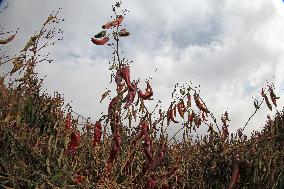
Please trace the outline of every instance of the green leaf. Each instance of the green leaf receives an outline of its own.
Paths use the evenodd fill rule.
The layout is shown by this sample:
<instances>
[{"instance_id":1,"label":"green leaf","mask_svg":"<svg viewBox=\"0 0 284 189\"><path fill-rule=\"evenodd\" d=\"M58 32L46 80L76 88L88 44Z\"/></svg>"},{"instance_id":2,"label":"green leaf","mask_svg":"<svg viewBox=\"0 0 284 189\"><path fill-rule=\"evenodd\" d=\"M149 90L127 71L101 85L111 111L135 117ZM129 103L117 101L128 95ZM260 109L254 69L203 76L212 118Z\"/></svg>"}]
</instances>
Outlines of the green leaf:
<instances>
[{"instance_id":1,"label":"green leaf","mask_svg":"<svg viewBox=\"0 0 284 189\"><path fill-rule=\"evenodd\" d=\"M106 31L105 30L100 32L93 37L97 38L101 38L106 36Z\"/></svg>"}]
</instances>

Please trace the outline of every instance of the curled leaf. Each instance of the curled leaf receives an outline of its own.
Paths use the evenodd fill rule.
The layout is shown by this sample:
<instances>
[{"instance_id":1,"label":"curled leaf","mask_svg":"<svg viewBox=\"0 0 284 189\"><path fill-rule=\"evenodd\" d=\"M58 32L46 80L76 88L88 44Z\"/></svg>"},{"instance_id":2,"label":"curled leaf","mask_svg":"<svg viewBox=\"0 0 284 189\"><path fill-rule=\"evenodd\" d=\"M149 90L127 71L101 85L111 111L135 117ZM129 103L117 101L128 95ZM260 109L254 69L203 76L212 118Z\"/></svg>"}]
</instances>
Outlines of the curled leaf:
<instances>
[{"instance_id":1,"label":"curled leaf","mask_svg":"<svg viewBox=\"0 0 284 189\"><path fill-rule=\"evenodd\" d=\"M15 59L14 59L12 63L13 64L13 68L10 73L10 75L11 75L17 71L22 68L23 64L23 62L19 57Z\"/></svg>"},{"instance_id":2,"label":"curled leaf","mask_svg":"<svg viewBox=\"0 0 284 189\"><path fill-rule=\"evenodd\" d=\"M101 103L103 99L104 99L108 96L111 91L109 90L108 90L102 94L100 102Z\"/></svg>"},{"instance_id":3,"label":"curled leaf","mask_svg":"<svg viewBox=\"0 0 284 189\"><path fill-rule=\"evenodd\" d=\"M106 36L106 31L102 31L100 32L93 37L97 38L101 38Z\"/></svg>"}]
</instances>

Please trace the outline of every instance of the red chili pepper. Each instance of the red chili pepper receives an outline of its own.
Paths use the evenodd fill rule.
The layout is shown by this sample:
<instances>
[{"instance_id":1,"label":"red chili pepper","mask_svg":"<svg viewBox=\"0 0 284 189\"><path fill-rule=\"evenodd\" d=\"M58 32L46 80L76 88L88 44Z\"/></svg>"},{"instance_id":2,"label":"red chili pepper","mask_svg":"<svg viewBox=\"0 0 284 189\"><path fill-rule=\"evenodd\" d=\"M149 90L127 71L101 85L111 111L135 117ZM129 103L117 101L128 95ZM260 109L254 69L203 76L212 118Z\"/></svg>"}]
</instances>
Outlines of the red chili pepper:
<instances>
[{"instance_id":1,"label":"red chili pepper","mask_svg":"<svg viewBox=\"0 0 284 189\"><path fill-rule=\"evenodd\" d=\"M124 79L127 85L127 86L129 89L134 91L135 90L134 86L132 86L130 79L130 71L129 66L124 66L122 67L118 70L117 71L115 79L117 85L120 85L122 81L122 79Z\"/></svg>"},{"instance_id":2,"label":"red chili pepper","mask_svg":"<svg viewBox=\"0 0 284 189\"><path fill-rule=\"evenodd\" d=\"M70 129L71 127L71 114L70 111L67 115L66 120L66 129Z\"/></svg>"},{"instance_id":3,"label":"red chili pepper","mask_svg":"<svg viewBox=\"0 0 284 189\"><path fill-rule=\"evenodd\" d=\"M192 114L188 113L188 120L191 124L193 122L195 115L194 111L192 109L192 113L190 113Z\"/></svg>"},{"instance_id":4,"label":"red chili pepper","mask_svg":"<svg viewBox=\"0 0 284 189\"><path fill-rule=\"evenodd\" d=\"M272 88L272 87L269 86L270 97L272 101L272 104L273 102L274 106L277 106L276 99L279 99L281 97L276 97L276 96Z\"/></svg>"},{"instance_id":5,"label":"red chili pepper","mask_svg":"<svg viewBox=\"0 0 284 189\"><path fill-rule=\"evenodd\" d=\"M194 93L194 99L197 107L201 110L207 113L210 113L210 111L200 102L199 97L197 93Z\"/></svg>"},{"instance_id":6,"label":"red chili pepper","mask_svg":"<svg viewBox=\"0 0 284 189\"><path fill-rule=\"evenodd\" d=\"M97 144L98 143L100 142L102 133L102 127L100 122L98 120L95 124L94 131L94 135L93 144L94 148Z\"/></svg>"},{"instance_id":7,"label":"red chili pepper","mask_svg":"<svg viewBox=\"0 0 284 189\"><path fill-rule=\"evenodd\" d=\"M232 167L232 174L230 183L228 187L228 189L233 189L233 188L235 184L239 178L240 174L240 167L239 163L240 165L239 161L234 161Z\"/></svg>"},{"instance_id":8,"label":"red chili pepper","mask_svg":"<svg viewBox=\"0 0 284 189\"><path fill-rule=\"evenodd\" d=\"M118 33L120 37L126 37L130 35L131 34L127 31L125 30L127 29L123 29L119 32Z\"/></svg>"},{"instance_id":9,"label":"red chili pepper","mask_svg":"<svg viewBox=\"0 0 284 189\"><path fill-rule=\"evenodd\" d=\"M175 123L180 123L174 119L174 111L175 111L172 107L172 103L171 105L167 112L167 123L169 124L170 121L173 121ZM176 109L176 106L175 107Z\"/></svg>"},{"instance_id":10,"label":"red chili pepper","mask_svg":"<svg viewBox=\"0 0 284 189\"><path fill-rule=\"evenodd\" d=\"M159 147L161 147L158 153L156 153L155 157L152 162L151 160L149 164L148 163L149 169L151 169L152 170L156 168L156 167L163 159L166 151L167 145L168 144L164 143Z\"/></svg>"},{"instance_id":11,"label":"red chili pepper","mask_svg":"<svg viewBox=\"0 0 284 189\"><path fill-rule=\"evenodd\" d=\"M146 133L147 135L147 133L149 129L148 123L144 120L140 123L140 133L143 137Z\"/></svg>"},{"instance_id":12,"label":"red chili pepper","mask_svg":"<svg viewBox=\"0 0 284 189\"><path fill-rule=\"evenodd\" d=\"M109 119L113 119L114 113L117 107L116 107L118 103L118 96L117 96L113 98L109 104L108 109L108 115Z\"/></svg>"},{"instance_id":13,"label":"red chili pepper","mask_svg":"<svg viewBox=\"0 0 284 189\"><path fill-rule=\"evenodd\" d=\"M117 16L119 17L115 20L111 22L109 22L102 26L103 29L108 29L112 27L113 25L114 27L117 26L122 23L123 19L123 16L121 15L119 16Z\"/></svg>"},{"instance_id":14,"label":"red chili pepper","mask_svg":"<svg viewBox=\"0 0 284 189\"><path fill-rule=\"evenodd\" d=\"M203 111L202 113L202 117L203 121L208 121L205 117L205 113ZM206 116L207 118L207 113Z\"/></svg>"},{"instance_id":15,"label":"red chili pepper","mask_svg":"<svg viewBox=\"0 0 284 189\"><path fill-rule=\"evenodd\" d=\"M78 174L76 174L75 176L75 180L74 178L76 184L82 184L84 179L84 177L82 175Z\"/></svg>"},{"instance_id":16,"label":"red chili pepper","mask_svg":"<svg viewBox=\"0 0 284 189\"><path fill-rule=\"evenodd\" d=\"M80 139L80 133L78 132L73 132L71 135L71 141L69 143L68 148L68 152L73 153L75 153L78 147L79 147Z\"/></svg>"},{"instance_id":17,"label":"red chili pepper","mask_svg":"<svg viewBox=\"0 0 284 189\"><path fill-rule=\"evenodd\" d=\"M116 135L115 133L113 137L112 146L110 152L109 159L108 157L108 162L113 162L116 158L119 152L121 144L121 136L117 131Z\"/></svg>"},{"instance_id":18,"label":"red chili pepper","mask_svg":"<svg viewBox=\"0 0 284 189\"><path fill-rule=\"evenodd\" d=\"M194 116L194 122L198 129L199 127L200 126L202 121L201 118L196 116L195 118Z\"/></svg>"},{"instance_id":19,"label":"red chili pepper","mask_svg":"<svg viewBox=\"0 0 284 189\"><path fill-rule=\"evenodd\" d=\"M104 45L109 41L109 37L105 37L101 39L99 39L91 38L91 40L94 44L99 45Z\"/></svg>"},{"instance_id":20,"label":"red chili pepper","mask_svg":"<svg viewBox=\"0 0 284 189\"><path fill-rule=\"evenodd\" d=\"M126 103L124 107L126 110L133 102L136 94L137 84L138 83L134 83L132 86L132 88L135 90L132 90L128 89L128 94L126 95L126 99L127 99Z\"/></svg>"},{"instance_id":21,"label":"red chili pepper","mask_svg":"<svg viewBox=\"0 0 284 189\"><path fill-rule=\"evenodd\" d=\"M145 155L148 161L148 162L152 162L153 160L151 153L151 140L147 135L144 139L143 147Z\"/></svg>"},{"instance_id":22,"label":"red chili pepper","mask_svg":"<svg viewBox=\"0 0 284 189\"><path fill-rule=\"evenodd\" d=\"M184 113L186 112L186 108L184 104L184 102L182 99L177 105L177 107L179 114L183 119L184 117Z\"/></svg>"},{"instance_id":23,"label":"red chili pepper","mask_svg":"<svg viewBox=\"0 0 284 189\"><path fill-rule=\"evenodd\" d=\"M187 104L187 108L191 107L191 95L192 94L188 93L187 98L188 99Z\"/></svg>"},{"instance_id":24,"label":"red chili pepper","mask_svg":"<svg viewBox=\"0 0 284 189\"><path fill-rule=\"evenodd\" d=\"M144 100L148 100L152 95L153 97L153 92L152 88L149 83L148 81L147 84L147 88L145 89L145 93L143 93L140 89L138 93L138 94L140 98Z\"/></svg>"},{"instance_id":25,"label":"red chili pepper","mask_svg":"<svg viewBox=\"0 0 284 189\"><path fill-rule=\"evenodd\" d=\"M144 189L154 189L155 188L157 184L156 183L156 178L155 180L154 176L151 176L147 178L146 183Z\"/></svg>"}]
</instances>

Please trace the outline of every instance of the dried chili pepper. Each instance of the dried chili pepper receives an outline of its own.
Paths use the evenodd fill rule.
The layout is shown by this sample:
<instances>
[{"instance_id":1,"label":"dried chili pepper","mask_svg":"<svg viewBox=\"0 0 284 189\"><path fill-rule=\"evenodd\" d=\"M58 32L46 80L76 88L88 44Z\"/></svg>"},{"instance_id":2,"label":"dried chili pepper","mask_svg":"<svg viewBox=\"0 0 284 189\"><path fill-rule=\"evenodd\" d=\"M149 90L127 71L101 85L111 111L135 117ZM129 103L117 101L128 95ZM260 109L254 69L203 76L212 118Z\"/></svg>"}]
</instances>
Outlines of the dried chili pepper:
<instances>
[{"instance_id":1,"label":"dried chili pepper","mask_svg":"<svg viewBox=\"0 0 284 189\"><path fill-rule=\"evenodd\" d=\"M174 108L173 110L172 105L171 103L170 107L167 112L167 122L169 125L170 121L173 121L175 123L180 123L174 119Z\"/></svg>"},{"instance_id":2,"label":"dried chili pepper","mask_svg":"<svg viewBox=\"0 0 284 189\"><path fill-rule=\"evenodd\" d=\"M124 79L128 88L131 90L134 90L132 91L137 90L133 87L135 86L132 86L130 79L130 71L129 66L122 66L119 70L118 69L115 77L115 81L117 85L120 85L122 81L122 79Z\"/></svg>"},{"instance_id":3,"label":"dried chili pepper","mask_svg":"<svg viewBox=\"0 0 284 189\"><path fill-rule=\"evenodd\" d=\"M109 29L109 28L117 26L122 23L123 19L123 16L121 15L119 15L117 19L111 22L109 22L103 25L102 28L105 29Z\"/></svg>"},{"instance_id":4,"label":"dried chili pepper","mask_svg":"<svg viewBox=\"0 0 284 189\"><path fill-rule=\"evenodd\" d=\"M109 41L109 37L105 37L101 39L99 39L91 38L91 40L94 44L99 45L104 45Z\"/></svg>"},{"instance_id":5,"label":"dried chili pepper","mask_svg":"<svg viewBox=\"0 0 284 189\"><path fill-rule=\"evenodd\" d=\"M188 114L188 121L192 124L193 121L195 117L195 114L193 110L192 111L191 115L189 111Z\"/></svg>"},{"instance_id":6,"label":"dried chili pepper","mask_svg":"<svg viewBox=\"0 0 284 189\"><path fill-rule=\"evenodd\" d=\"M279 99L281 97L276 97L276 96L272 88L272 87L269 86L270 97L272 101L272 104L273 102L274 106L277 106L276 99Z\"/></svg>"},{"instance_id":7,"label":"dried chili pepper","mask_svg":"<svg viewBox=\"0 0 284 189\"><path fill-rule=\"evenodd\" d=\"M0 44L6 44L13 40L15 37L15 35L12 35L6 39L1 40L0 38Z\"/></svg>"},{"instance_id":8,"label":"dried chili pepper","mask_svg":"<svg viewBox=\"0 0 284 189\"><path fill-rule=\"evenodd\" d=\"M272 111L272 107L269 101L267 96L264 92L263 88L262 87L261 95L264 99L268 108Z\"/></svg>"},{"instance_id":9,"label":"dried chili pepper","mask_svg":"<svg viewBox=\"0 0 284 189\"><path fill-rule=\"evenodd\" d=\"M152 95L153 97L153 92L152 88L149 83L148 81L147 83L147 88L145 89L145 93L143 93L140 89L138 92L139 97L144 100L148 100Z\"/></svg>"},{"instance_id":10,"label":"dried chili pepper","mask_svg":"<svg viewBox=\"0 0 284 189\"><path fill-rule=\"evenodd\" d=\"M240 176L240 164L239 160L235 160L234 162L233 160L232 169L232 174L229 186L228 185L228 189L233 189L233 188L235 184L238 180Z\"/></svg>"},{"instance_id":11,"label":"dried chili pepper","mask_svg":"<svg viewBox=\"0 0 284 189\"><path fill-rule=\"evenodd\" d=\"M195 116L193 122L194 120L194 122L197 127L198 129L199 127L200 126L202 121L200 117L199 116Z\"/></svg>"},{"instance_id":12,"label":"dried chili pepper","mask_svg":"<svg viewBox=\"0 0 284 189\"><path fill-rule=\"evenodd\" d=\"M79 146L80 140L80 133L78 132L74 132L72 133L71 134L71 141L69 143L67 152L68 151L69 153L73 153L74 154Z\"/></svg>"},{"instance_id":13,"label":"dried chili pepper","mask_svg":"<svg viewBox=\"0 0 284 189\"><path fill-rule=\"evenodd\" d=\"M177 105L177 107L179 114L183 119L184 117L184 113L186 112L186 108L184 104L184 102L182 99Z\"/></svg>"},{"instance_id":14,"label":"dried chili pepper","mask_svg":"<svg viewBox=\"0 0 284 189\"><path fill-rule=\"evenodd\" d=\"M191 107L191 94L189 92L187 95L187 108Z\"/></svg>"},{"instance_id":15,"label":"dried chili pepper","mask_svg":"<svg viewBox=\"0 0 284 189\"><path fill-rule=\"evenodd\" d=\"M146 183L144 189L152 189L156 188L156 184L157 185L155 177L152 175L148 177L146 181Z\"/></svg>"},{"instance_id":16,"label":"dried chili pepper","mask_svg":"<svg viewBox=\"0 0 284 189\"><path fill-rule=\"evenodd\" d=\"M130 33L125 29L123 29L119 32L118 33L119 37L126 37L130 35Z\"/></svg>"},{"instance_id":17,"label":"dried chili pepper","mask_svg":"<svg viewBox=\"0 0 284 189\"><path fill-rule=\"evenodd\" d=\"M115 111L117 107L118 103L118 101L119 97L117 96L113 98L109 104L108 109L108 115L109 119L112 119Z\"/></svg>"},{"instance_id":18,"label":"dried chili pepper","mask_svg":"<svg viewBox=\"0 0 284 189\"><path fill-rule=\"evenodd\" d=\"M205 112L202 112L202 117L203 121L208 121L205 117ZM207 118L207 113L206 116Z\"/></svg>"},{"instance_id":19,"label":"dried chili pepper","mask_svg":"<svg viewBox=\"0 0 284 189\"><path fill-rule=\"evenodd\" d=\"M112 162L116 159L120 149L121 143L121 135L117 132L116 132L113 137L112 146L110 152L109 159L108 157L108 162Z\"/></svg>"},{"instance_id":20,"label":"dried chili pepper","mask_svg":"<svg viewBox=\"0 0 284 189\"><path fill-rule=\"evenodd\" d=\"M96 147L96 145L100 142L102 133L102 127L100 122L98 120L95 124L94 129L94 133L93 146Z\"/></svg>"},{"instance_id":21,"label":"dried chili pepper","mask_svg":"<svg viewBox=\"0 0 284 189\"><path fill-rule=\"evenodd\" d=\"M153 160L151 153L151 144L150 146L151 142L151 139L147 136L145 137L144 138L143 145L143 149L146 157L148 161L148 162L152 162Z\"/></svg>"},{"instance_id":22,"label":"dried chili pepper","mask_svg":"<svg viewBox=\"0 0 284 189\"><path fill-rule=\"evenodd\" d=\"M163 160L165 154L166 148L166 143L162 143L160 150L159 150L157 154L156 152L155 158L151 161L150 162L148 165L151 170L155 169L158 164Z\"/></svg>"},{"instance_id":23,"label":"dried chili pepper","mask_svg":"<svg viewBox=\"0 0 284 189\"><path fill-rule=\"evenodd\" d=\"M74 179L76 184L82 184L84 179L84 177L82 175L78 174L76 174Z\"/></svg>"},{"instance_id":24,"label":"dried chili pepper","mask_svg":"<svg viewBox=\"0 0 284 189\"><path fill-rule=\"evenodd\" d=\"M138 83L134 83L133 85L132 83L132 88L135 90L132 90L128 89L128 93L125 98L126 98L126 103L124 107L126 110L133 102L136 94L137 84Z\"/></svg>"},{"instance_id":25,"label":"dried chili pepper","mask_svg":"<svg viewBox=\"0 0 284 189\"><path fill-rule=\"evenodd\" d=\"M66 129L70 129L71 127L71 114L70 111L67 115L66 120L66 124L65 125Z\"/></svg>"},{"instance_id":26,"label":"dried chili pepper","mask_svg":"<svg viewBox=\"0 0 284 189\"><path fill-rule=\"evenodd\" d=\"M210 113L210 111L200 102L199 97L197 93L194 93L194 98L196 105L198 108L206 113Z\"/></svg>"}]
</instances>

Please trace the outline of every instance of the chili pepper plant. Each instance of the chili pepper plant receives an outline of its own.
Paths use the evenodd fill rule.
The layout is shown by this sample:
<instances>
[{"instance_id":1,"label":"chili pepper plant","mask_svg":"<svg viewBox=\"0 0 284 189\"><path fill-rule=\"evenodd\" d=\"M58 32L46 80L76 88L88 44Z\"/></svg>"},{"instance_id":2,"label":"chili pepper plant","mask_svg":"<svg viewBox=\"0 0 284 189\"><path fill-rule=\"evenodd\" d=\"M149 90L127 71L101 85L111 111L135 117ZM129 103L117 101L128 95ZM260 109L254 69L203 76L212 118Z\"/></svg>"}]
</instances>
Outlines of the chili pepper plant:
<instances>
[{"instance_id":1,"label":"chili pepper plant","mask_svg":"<svg viewBox=\"0 0 284 189\"><path fill-rule=\"evenodd\" d=\"M227 111L218 119L202 99L200 90L191 83L185 84L176 84L172 94L172 101L167 109L161 109L161 100L151 109L146 106L154 98L158 97L150 81L139 78L134 79L131 73L131 66L132 62L122 56L118 45L132 35L124 26L127 10L122 10L120 1L112 6L114 16L101 27L90 41L99 48L111 47L113 51L109 69L111 73L111 84L115 86L115 91L108 90L104 92L98 102L108 101L106 97L110 98L105 115L101 115L93 122L74 111L59 93L49 94L42 90L43 79L39 79L35 69L37 63L52 62L45 50L63 38L63 31L56 26L65 20L59 18L59 11L51 13L43 24L40 30L28 39L22 50L13 57L8 57L5 52L0 48L0 66L4 64L11 64L12 68L10 72L3 74L0 79L0 187L23 188L141 188L149 189L165 188L190 188L195 189L214 188L221 189L284 188L284 111L277 109L277 102L279 98L275 93L273 84L269 84L261 90L260 95L254 102L255 111L249 118L246 124L234 133L230 132L229 128L230 117ZM249 122L263 106L263 101L270 110L276 109L275 117L268 116L267 121L260 131L255 131L249 136L243 134ZM0 47L17 39L17 32L5 32L0 32ZM207 133L198 137L193 138L200 127L208 128ZM168 127L180 127L180 129L169 138ZM175 138L180 131L183 137L179 140ZM10 76L16 78L9 81Z\"/></svg>"}]
</instances>

